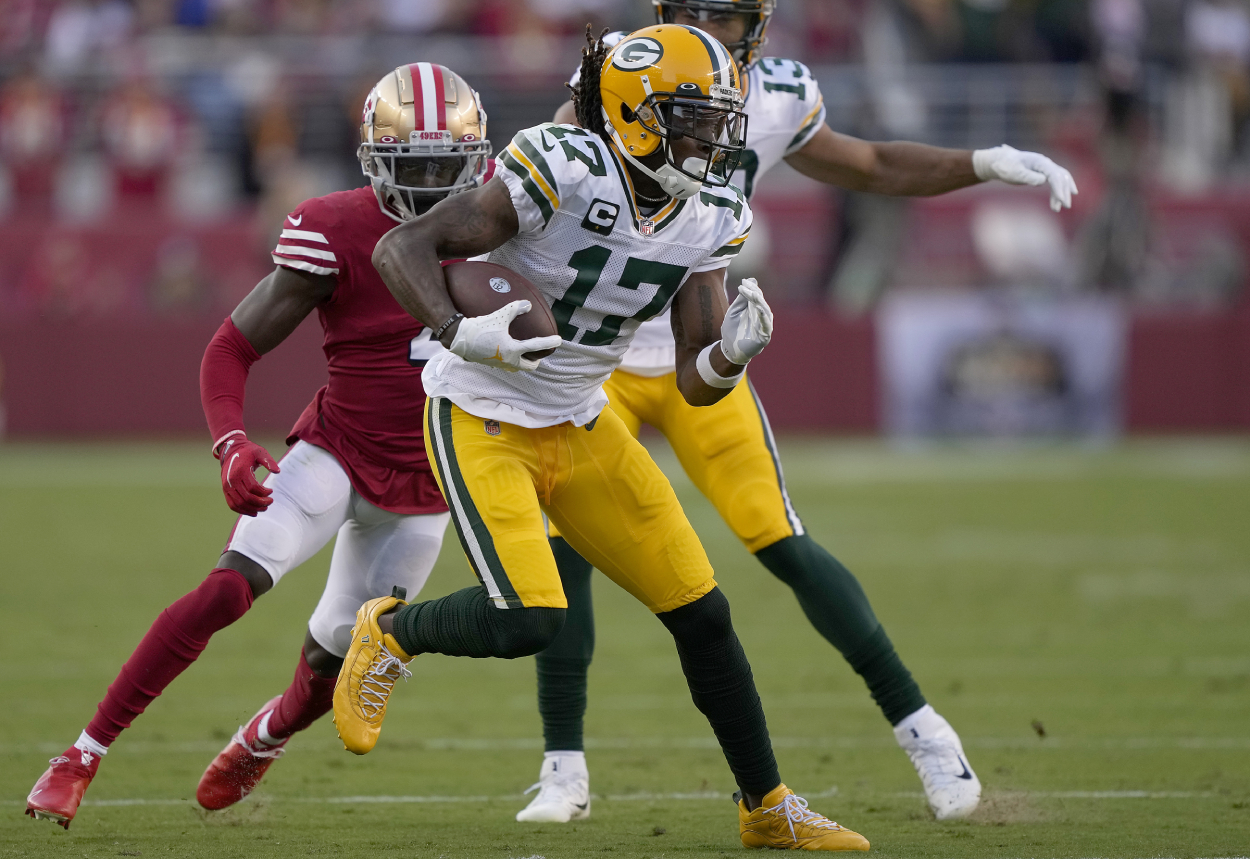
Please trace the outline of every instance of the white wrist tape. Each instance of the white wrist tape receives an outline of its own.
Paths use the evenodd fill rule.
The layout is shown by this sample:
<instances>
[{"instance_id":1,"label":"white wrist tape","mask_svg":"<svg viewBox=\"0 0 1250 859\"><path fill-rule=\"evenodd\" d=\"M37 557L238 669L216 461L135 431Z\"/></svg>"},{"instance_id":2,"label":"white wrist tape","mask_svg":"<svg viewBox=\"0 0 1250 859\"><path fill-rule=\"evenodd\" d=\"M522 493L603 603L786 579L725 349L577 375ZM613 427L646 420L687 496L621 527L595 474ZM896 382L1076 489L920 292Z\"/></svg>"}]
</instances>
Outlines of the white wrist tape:
<instances>
[{"instance_id":1,"label":"white wrist tape","mask_svg":"<svg viewBox=\"0 0 1250 859\"><path fill-rule=\"evenodd\" d=\"M697 370L702 380L711 387L726 389L735 387L745 371L747 365L742 365L741 370L735 375L731 377L723 377L717 373L710 360L711 350L720 348L720 340L704 348L697 356L696 365Z\"/></svg>"}]
</instances>

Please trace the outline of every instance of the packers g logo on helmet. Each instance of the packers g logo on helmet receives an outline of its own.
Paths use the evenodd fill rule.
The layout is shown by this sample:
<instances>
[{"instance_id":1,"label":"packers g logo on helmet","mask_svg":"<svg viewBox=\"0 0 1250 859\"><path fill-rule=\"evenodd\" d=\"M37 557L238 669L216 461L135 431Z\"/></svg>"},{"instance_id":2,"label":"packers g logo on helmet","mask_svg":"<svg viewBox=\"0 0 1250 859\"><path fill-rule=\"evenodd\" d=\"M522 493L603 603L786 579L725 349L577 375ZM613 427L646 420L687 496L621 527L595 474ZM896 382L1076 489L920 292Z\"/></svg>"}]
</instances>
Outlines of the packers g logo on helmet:
<instances>
[{"instance_id":1,"label":"packers g logo on helmet","mask_svg":"<svg viewBox=\"0 0 1250 859\"><path fill-rule=\"evenodd\" d=\"M699 29L677 25L657 25L635 32L618 43L604 59L598 82L605 129L623 156L639 170L655 179L666 193L681 200L694 195L703 184L727 186L745 147L746 124L738 65L725 47ZM671 144L685 138L696 140L706 157L688 157L678 165ZM637 160L662 150L666 164L654 170Z\"/></svg>"},{"instance_id":2,"label":"packers g logo on helmet","mask_svg":"<svg viewBox=\"0 0 1250 859\"><path fill-rule=\"evenodd\" d=\"M664 49L662 45L654 39L642 37L626 39L619 43L617 48L612 55L612 63L615 67L624 71L636 71L655 64L663 57Z\"/></svg>"}]
</instances>

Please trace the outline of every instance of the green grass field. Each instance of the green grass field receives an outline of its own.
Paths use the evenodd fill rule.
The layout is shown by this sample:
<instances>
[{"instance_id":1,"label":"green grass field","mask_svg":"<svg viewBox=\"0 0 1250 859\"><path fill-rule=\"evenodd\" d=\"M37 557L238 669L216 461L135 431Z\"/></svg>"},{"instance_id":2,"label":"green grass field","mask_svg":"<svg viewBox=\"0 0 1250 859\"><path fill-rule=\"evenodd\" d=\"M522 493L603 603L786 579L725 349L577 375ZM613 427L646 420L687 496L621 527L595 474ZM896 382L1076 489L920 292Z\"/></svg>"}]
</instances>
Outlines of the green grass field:
<instances>
[{"instance_id":1,"label":"green grass field","mask_svg":"<svg viewBox=\"0 0 1250 859\"><path fill-rule=\"evenodd\" d=\"M878 857L1250 856L1250 439L1138 441L1107 450L1071 447L894 449L876 443L794 440L782 444L792 496L810 531L858 574L901 653L935 706L956 726L987 789L982 808L972 820L937 824L928 815L913 771L856 676L807 624L790 593L749 557L661 450L657 450L711 556L756 674L785 780L817 809L868 836ZM600 647L592 672L587 736L595 802L591 820L568 826L521 825L512 820L542 758L531 663L421 657L410 682L396 691L380 746L362 759L340 749L328 717L297 738L252 798L228 812L205 814L192 801L199 774L240 723L287 684L328 563L327 552L290 576L211 647L114 746L70 831L22 817L25 795L50 758L75 739L120 665L157 613L211 569L231 525L211 459L199 444L0 445L0 856L77 857L661 857L740 856L730 774L685 689L671 641L659 623L605 579L596 579ZM452 534L424 596L439 596L472 581Z\"/></svg>"}]
</instances>

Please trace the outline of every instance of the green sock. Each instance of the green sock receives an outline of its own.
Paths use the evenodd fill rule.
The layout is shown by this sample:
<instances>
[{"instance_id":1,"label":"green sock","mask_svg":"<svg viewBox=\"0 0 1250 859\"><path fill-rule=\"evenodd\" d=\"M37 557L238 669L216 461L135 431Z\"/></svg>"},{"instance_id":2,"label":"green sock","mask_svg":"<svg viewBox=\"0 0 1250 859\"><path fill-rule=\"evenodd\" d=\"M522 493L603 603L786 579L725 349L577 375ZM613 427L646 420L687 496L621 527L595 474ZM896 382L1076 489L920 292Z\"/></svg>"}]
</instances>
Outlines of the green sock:
<instances>
[{"instance_id":1,"label":"green sock","mask_svg":"<svg viewBox=\"0 0 1250 859\"><path fill-rule=\"evenodd\" d=\"M550 646L536 656L539 710L542 717L546 751L583 751L583 734L584 716L587 704L587 675L594 648L594 621L591 594L591 575L594 569L564 539L556 537L550 540L568 605L563 629Z\"/></svg>"},{"instance_id":2,"label":"green sock","mask_svg":"<svg viewBox=\"0 0 1250 859\"><path fill-rule=\"evenodd\" d=\"M541 607L502 609L494 605L483 586L463 589L438 599L406 605L393 615L393 635L400 646L411 656L427 653L439 653L451 656L514 658L532 655L546 647L558 634L565 615L565 609Z\"/></svg>"},{"instance_id":3,"label":"green sock","mask_svg":"<svg viewBox=\"0 0 1250 859\"><path fill-rule=\"evenodd\" d=\"M835 558L807 535L787 537L757 552L756 557L775 575L792 588L803 610L818 632L830 642L865 681L873 698L892 725L924 706L926 701L917 684L899 657L856 578Z\"/></svg>"}]
</instances>

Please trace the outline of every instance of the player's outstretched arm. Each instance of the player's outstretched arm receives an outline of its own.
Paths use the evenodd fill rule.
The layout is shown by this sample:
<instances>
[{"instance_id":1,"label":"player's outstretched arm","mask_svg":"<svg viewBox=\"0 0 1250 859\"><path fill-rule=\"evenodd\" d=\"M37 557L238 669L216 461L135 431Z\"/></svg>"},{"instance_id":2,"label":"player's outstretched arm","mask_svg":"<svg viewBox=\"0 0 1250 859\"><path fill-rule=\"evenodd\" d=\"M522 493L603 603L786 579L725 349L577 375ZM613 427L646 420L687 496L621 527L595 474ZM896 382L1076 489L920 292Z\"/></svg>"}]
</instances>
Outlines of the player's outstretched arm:
<instances>
[{"instance_id":1,"label":"player's outstretched arm","mask_svg":"<svg viewBox=\"0 0 1250 859\"><path fill-rule=\"evenodd\" d=\"M384 235L375 248L372 258L373 264L401 307L436 333L445 347L450 349L460 325L456 309L448 295L439 260L468 258L494 250L518 233L519 223L507 186L497 177L481 188L447 197L422 216L399 226Z\"/></svg>"},{"instance_id":2,"label":"player's outstretched arm","mask_svg":"<svg viewBox=\"0 0 1250 859\"><path fill-rule=\"evenodd\" d=\"M1052 209L1069 207L1076 188L1071 173L1042 154L1019 151L1007 146L975 151L948 149L908 142L870 142L835 132L826 125L822 127L805 146L786 158L788 164L803 174L819 181L853 190L899 196L932 196L994 179L1012 184L1049 185Z\"/></svg>"},{"instance_id":3,"label":"player's outstretched arm","mask_svg":"<svg viewBox=\"0 0 1250 859\"><path fill-rule=\"evenodd\" d=\"M725 290L725 268L717 270L692 274L675 296L671 316L671 322L676 345L677 385L686 401L695 406L712 405L727 395L741 379L748 362L762 351L772 336L772 313L754 279L743 280L733 303L728 302Z\"/></svg>"},{"instance_id":4,"label":"player's outstretched arm","mask_svg":"<svg viewBox=\"0 0 1250 859\"><path fill-rule=\"evenodd\" d=\"M336 281L331 277L280 267L260 282L238 306L213 337L205 352L200 375L201 400L213 440L213 452L221 461L222 487L228 506L237 513L254 517L271 504L271 491L255 479L255 470L262 466L275 473L279 468L267 451L247 438L243 421L243 405L246 380L251 364L286 339L310 312L333 293Z\"/></svg>"}]
</instances>

